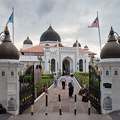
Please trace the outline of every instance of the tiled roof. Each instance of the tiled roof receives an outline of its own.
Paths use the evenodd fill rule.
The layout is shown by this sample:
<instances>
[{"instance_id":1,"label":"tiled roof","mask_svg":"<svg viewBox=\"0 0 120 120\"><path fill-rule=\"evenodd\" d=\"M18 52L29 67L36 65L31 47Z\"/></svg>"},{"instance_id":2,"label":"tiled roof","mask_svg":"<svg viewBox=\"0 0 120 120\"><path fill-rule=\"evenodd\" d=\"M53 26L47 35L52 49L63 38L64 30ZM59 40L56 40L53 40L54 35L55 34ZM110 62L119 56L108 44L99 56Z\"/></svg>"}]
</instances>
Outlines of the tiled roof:
<instances>
[{"instance_id":1,"label":"tiled roof","mask_svg":"<svg viewBox=\"0 0 120 120\"><path fill-rule=\"evenodd\" d=\"M96 53L89 51L89 55L98 55Z\"/></svg>"},{"instance_id":2,"label":"tiled roof","mask_svg":"<svg viewBox=\"0 0 120 120\"><path fill-rule=\"evenodd\" d=\"M43 52L43 46L37 45L35 46L34 46L30 48L23 50L24 49L20 49L20 52L27 53L29 52L34 53L38 53Z\"/></svg>"},{"instance_id":3,"label":"tiled roof","mask_svg":"<svg viewBox=\"0 0 120 120\"><path fill-rule=\"evenodd\" d=\"M23 53L31 53L29 52L34 53L41 53L39 52L43 53L44 51L43 50L44 46L42 46L38 45L24 50L22 49L20 49L20 52ZM83 53L84 51L85 50L81 48L77 48L79 49L79 53ZM96 53L89 51L89 55L96 55ZM73 48L71 47L65 47L68 48ZM55 46L50 46L53 47L57 47ZM59 47L61 47L60 45ZM64 47L64 46L63 45L63 47Z\"/></svg>"}]
</instances>

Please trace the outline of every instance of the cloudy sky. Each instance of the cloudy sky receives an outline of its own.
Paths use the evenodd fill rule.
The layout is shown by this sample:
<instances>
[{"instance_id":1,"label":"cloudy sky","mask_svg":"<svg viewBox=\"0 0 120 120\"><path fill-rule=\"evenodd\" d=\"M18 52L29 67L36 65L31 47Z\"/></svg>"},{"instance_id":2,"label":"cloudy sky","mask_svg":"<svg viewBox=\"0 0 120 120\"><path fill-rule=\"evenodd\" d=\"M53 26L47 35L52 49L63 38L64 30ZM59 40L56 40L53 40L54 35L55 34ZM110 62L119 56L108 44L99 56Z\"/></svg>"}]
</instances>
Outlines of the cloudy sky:
<instances>
[{"instance_id":1,"label":"cloudy sky","mask_svg":"<svg viewBox=\"0 0 120 120\"><path fill-rule=\"evenodd\" d=\"M4 27L12 12L12 7L14 7L14 37L15 45L18 49L22 48L23 43L27 36L27 34L32 41L33 41L33 45L38 45L39 43L41 34L48 29L49 25L51 24L54 30L60 35L62 43L65 46L72 46L74 42L75 44L76 38L80 43L82 47L82 48L86 45L89 47L90 51L96 52L98 57L99 56L100 50L99 38L98 29L96 28L88 28L88 26L92 24L97 15L97 10L98 12L100 28L101 38L102 47L104 46L107 41L109 32L110 31L110 27L113 26L114 31L116 31L119 35L120 33L120 0L98 0L100 1L94 0L0 0L0 32L3 31ZM10 30L11 38L12 40L12 25L13 24L9 23L8 28Z\"/></svg>"}]
</instances>

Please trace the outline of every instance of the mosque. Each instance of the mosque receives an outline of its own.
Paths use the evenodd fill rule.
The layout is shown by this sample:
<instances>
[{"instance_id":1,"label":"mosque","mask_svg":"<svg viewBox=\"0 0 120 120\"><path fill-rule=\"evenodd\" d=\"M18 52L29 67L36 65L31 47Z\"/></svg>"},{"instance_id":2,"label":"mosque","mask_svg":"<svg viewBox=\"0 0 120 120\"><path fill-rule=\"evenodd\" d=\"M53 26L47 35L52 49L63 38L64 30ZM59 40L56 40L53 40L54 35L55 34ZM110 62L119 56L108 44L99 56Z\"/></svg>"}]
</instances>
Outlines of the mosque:
<instances>
[{"instance_id":1,"label":"mosque","mask_svg":"<svg viewBox=\"0 0 120 120\"><path fill-rule=\"evenodd\" d=\"M62 45L62 43L60 35L55 31L54 30L51 25L50 25L48 29L40 36L40 41L39 45L33 46L33 43L29 38L28 36L26 40L24 40L22 48L20 50L21 55L20 56L20 61L25 63L25 65L32 63L36 66L36 70L38 67L40 68L42 73L45 74L49 74L52 72L58 73L59 72L71 73L76 72L88 72L88 68L91 57L92 57L97 54L96 53L89 51L89 50L88 46L84 46L84 48L83 49L77 39L76 42L71 47L65 46Z\"/></svg>"},{"instance_id":2,"label":"mosque","mask_svg":"<svg viewBox=\"0 0 120 120\"><path fill-rule=\"evenodd\" d=\"M76 40L72 47L63 46L61 42L60 36L55 32L51 26L49 26L49 28L41 35L40 40L40 44L36 46L33 46L33 44L29 37L23 42L23 47L19 52L10 39L9 29L8 31L7 27L5 33L5 37L0 46L0 99L0 103L7 111L8 112L15 115L19 114L19 110L25 105L20 103L24 102L21 100L21 96L26 96L25 90L29 88L30 87L27 87L23 89L21 89L20 78L20 72L22 67L23 69L25 65L29 65L29 63L34 63L34 67L40 67L41 72L45 74L49 74L52 72L62 72L64 71L69 73L74 72L88 72L88 68L90 59L96 54L93 52L88 51L88 47L86 45L82 50L80 43ZM101 60L97 63L98 69L100 71L99 82L99 89L95 90L94 94L95 93L93 97L95 101L94 104L99 103L99 105L98 106L102 114L107 114L115 111L119 111L120 109L120 69L120 39L116 37L115 33L112 27L111 28L107 42L102 49L100 55ZM91 74L91 75L93 79L89 78L89 80L95 81L99 79L94 75L96 74ZM33 93L32 96L30 91L30 94L33 99L34 97L34 83L33 81L33 86L30 84ZM93 86L93 81L89 88L96 88L97 87ZM100 95L96 94L98 90L99 94ZM92 72L90 68L90 72L94 73ZM88 90L92 92L91 89ZM99 99L96 96L98 95ZM24 82L22 82L23 86Z\"/></svg>"}]
</instances>

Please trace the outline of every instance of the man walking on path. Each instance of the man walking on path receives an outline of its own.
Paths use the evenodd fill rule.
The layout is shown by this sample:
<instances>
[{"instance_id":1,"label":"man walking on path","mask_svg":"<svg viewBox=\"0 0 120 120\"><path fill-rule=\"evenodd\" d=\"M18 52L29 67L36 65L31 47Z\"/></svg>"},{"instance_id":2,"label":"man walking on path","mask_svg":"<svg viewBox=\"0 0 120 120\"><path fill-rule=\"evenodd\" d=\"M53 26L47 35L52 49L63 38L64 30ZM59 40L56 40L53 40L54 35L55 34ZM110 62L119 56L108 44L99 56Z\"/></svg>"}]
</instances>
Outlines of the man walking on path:
<instances>
[{"instance_id":1,"label":"man walking on path","mask_svg":"<svg viewBox=\"0 0 120 120\"><path fill-rule=\"evenodd\" d=\"M68 83L69 91L69 97L72 97L74 90L74 84L73 75L72 73L68 79Z\"/></svg>"},{"instance_id":2,"label":"man walking on path","mask_svg":"<svg viewBox=\"0 0 120 120\"><path fill-rule=\"evenodd\" d=\"M60 78L60 82L62 82L62 89L65 89L66 78L63 73L62 76Z\"/></svg>"}]
</instances>

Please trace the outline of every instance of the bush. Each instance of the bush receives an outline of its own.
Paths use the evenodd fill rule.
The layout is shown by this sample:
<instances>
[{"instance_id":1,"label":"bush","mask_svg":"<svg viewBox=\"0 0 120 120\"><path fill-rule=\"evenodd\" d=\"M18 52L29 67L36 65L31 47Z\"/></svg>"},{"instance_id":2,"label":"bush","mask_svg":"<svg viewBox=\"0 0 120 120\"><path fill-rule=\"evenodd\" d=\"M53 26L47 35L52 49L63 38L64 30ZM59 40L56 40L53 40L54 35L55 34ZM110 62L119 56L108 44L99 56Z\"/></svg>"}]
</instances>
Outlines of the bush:
<instances>
[{"instance_id":1,"label":"bush","mask_svg":"<svg viewBox=\"0 0 120 120\"><path fill-rule=\"evenodd\" d=\"M37 96L38 96L42 93L42 89L43 85L46 85L46 87L50 87L53 83L53 79L52 79L48 76L44 76L46 75L42 76L42 80L38 83L33 86L37 89Z\"/></svg>"},{"instance_id":2,"label":"bush","mask_svg":"<svg viewBox=\"0 0 120 120\"><path fill-rule=\"evenodd\" d=\"M74 74L80 85L82 86L83 84L86 85L87 88L89 88L89 73L79 73L77 72Z\"/></svg>"}]
</instances>

